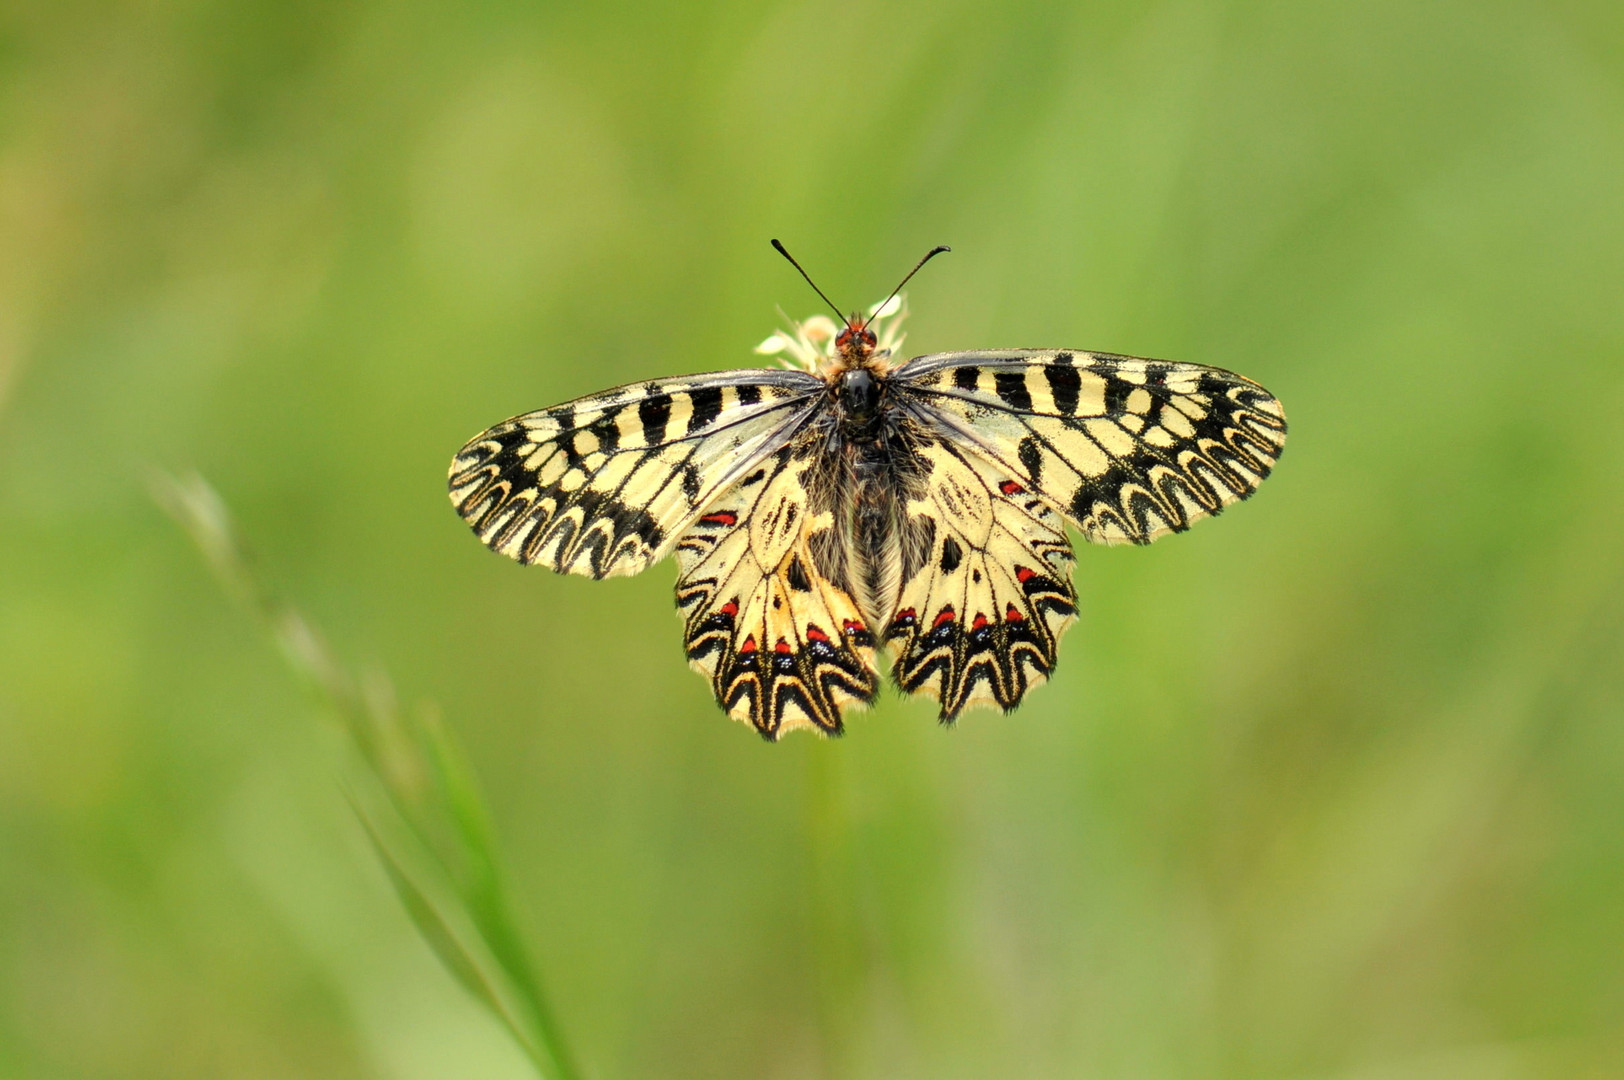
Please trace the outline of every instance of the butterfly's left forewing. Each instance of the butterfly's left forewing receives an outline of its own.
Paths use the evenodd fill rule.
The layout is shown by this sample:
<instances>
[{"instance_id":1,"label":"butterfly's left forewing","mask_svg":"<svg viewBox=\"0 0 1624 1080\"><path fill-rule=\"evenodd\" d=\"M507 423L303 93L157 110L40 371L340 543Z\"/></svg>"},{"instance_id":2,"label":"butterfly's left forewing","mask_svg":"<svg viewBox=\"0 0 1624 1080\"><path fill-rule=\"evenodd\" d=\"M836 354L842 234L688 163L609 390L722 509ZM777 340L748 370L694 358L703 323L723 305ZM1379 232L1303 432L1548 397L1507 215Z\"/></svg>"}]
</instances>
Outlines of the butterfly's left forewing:
<instances>
[{"instance_id":1,"label":"butterfly's left forewing","mask_svg":"<svg viewBox=\"0 0 1624 1080\"><path fill-rule=\"evenodd\" d=\"M753 370L670 378L620 387L506 421L476 436L454 457L448 486L453 504L485 544L519 561L597 578L638 573L663 556L710 501L792 437L810 415L825 384L811 375L785 370Z\"/></svg>"}]
</instances>

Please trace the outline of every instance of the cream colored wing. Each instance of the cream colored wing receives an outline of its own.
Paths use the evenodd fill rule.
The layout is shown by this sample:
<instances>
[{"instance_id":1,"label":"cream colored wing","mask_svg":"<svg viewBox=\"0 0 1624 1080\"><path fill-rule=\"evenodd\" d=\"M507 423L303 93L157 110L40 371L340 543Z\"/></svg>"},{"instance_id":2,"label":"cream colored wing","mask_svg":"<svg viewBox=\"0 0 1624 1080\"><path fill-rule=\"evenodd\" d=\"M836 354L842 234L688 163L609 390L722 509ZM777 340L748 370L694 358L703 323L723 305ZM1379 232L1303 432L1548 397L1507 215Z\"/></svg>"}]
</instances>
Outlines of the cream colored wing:
<instances>
[{"instance_id":1,"label":"cream colored wing","mask_svg":"<svg viewBox=\"0 0 1624 1080\"><path fill-rule=\"evenodd\" d=\"M925 438L914 449L929 471L906 505L907 532L919 549L904 557L910 570L885 637L894 650L893 676L903 691L924 693L939 699L941 719L951 722L964 708L985 705L1012 710L1030 688L1044 681L1054 667L1059 638L1076 618L1075 597L1070 580L1073 555L1058 513L1019 482L1011 469L951 440Z\"/></svg>"},{"instance_id":2,"label":"cream colored wing","mask_svg":"<svg viewBox=\"0 0 1624 1080\"><path fill-rule=\"evenodd\" d=\"M459 451L450 467L449 490L455 507L486 545L519 561L597 578L638 573L662 557L707 504L786 442L810 416L826 384L812 375L784 370L743 370L667 379L625 386L508 420L477 436Z\"/></svg>"},{"instance_id":3,"label":"cream colored wing","mask_svg":"<svg viewBox=\"0 0 1624 1080\"><path fill-rule=\"evenodd\" d=\"M1248 497L1270 473L1283 448L1287 427L1281 404L1262 387L1241 376L1218 368L1104 354L1068 351L1004 350L927 355L906 362L892 376L903 408L929 428L972 445L1005 468L1013 479L1050 502L1096 544L1148 543Z\"/></svg>"},{"instance_id":4,"label":"cream colored wing","mask_svg":"<svg viewBox=\"0 0 1624 1080\"><path fill-rule=\"evenodd\" d=\"M768 740L800 727L839 735L843 707L868 703L875 696L874 637L848 591L828 578L814 554L814 536L828 536L833 526L832 503L811 496L822 437L809 432L771 455L708 506L677 543L676 554L681 571L675 594L685 621L685 646L692 667L709 677L718 702L730 715L750 723Z\"/></svg>"}]
</instances>

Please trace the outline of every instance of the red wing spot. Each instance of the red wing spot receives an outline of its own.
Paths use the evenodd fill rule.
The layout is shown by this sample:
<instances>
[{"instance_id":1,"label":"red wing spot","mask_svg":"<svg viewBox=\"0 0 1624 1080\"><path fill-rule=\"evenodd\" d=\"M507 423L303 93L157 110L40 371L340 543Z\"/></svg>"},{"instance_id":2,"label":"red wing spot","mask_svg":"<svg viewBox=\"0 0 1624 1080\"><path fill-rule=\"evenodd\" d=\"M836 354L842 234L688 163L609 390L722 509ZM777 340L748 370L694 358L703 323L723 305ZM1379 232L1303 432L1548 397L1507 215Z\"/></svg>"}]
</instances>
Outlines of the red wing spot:
<instances>
[{"instance_id":1,"label":"red wing spot","mask_svg":"<svg viewBox=\"0 0 1624 1080\"><path fill-rule=\"evenodd\" d=\"M774 648L776 653L783 654L788 654L792 652L792 648L784 638L779 638Z\"/></svg>"},{"instance_id":2,"label":"red wing spot","mask_svg":"<svg viewBox=\"0 0 1624 1080\"><path fill-rule=\"evenodd\" d=\"M737 615L738 607L736 601L730 600L719 609L720 613L731 618Z\"/></svg>"},{"instance_id":3,"label":"red wing spot","mask_svg":"<svg viewBox=\"0 0 1624 1080\"><path fill-rule=\"evenodd\" d=\"M747 654L757 652L757 646L753 634L748 636L741 645L739 650L741 654Z\"/></svg>"},{"instance_id":4,"label":"red wing spot","mask_svg":"<svg viewBox=\"0 0 1624 1080\"><path fill-rule=\"evenodd\" d=\"M975 617L972 624L972 630L978 630L986 626L989 621L985 615L978 613Z\"/></svg>"},{"instance_id":5,"label":"red wing spot","mask_svg":"<svg viewBox=\"0 0 1624 1080\"><path fill-rule=\"evenodd\" d=\"M916 610L910 607L899 612L896 617L896 621L900 622L908 620L913 620L917 618Z\"/></svg>"},{"instance_id":6,"label":"red wing spot","mask_svg":"<svg viewBox=\"0 0 1624 1080\"><path fill-rule=\"evenodd\" d=\"M936 617L933 623L933 628L952 622L956 616L953 608L947 607L940 612Z\"/></svg>"},{"instance_id":7,"label":"red wing spot","mask_svg":"<svg viewBox=\"0 0 1624 1080\"><path fill-rule=\"evenodd\" d=\"M844 619L842 626L843 632L848 635L852 634L865 632L865 627L860 622L850 619Z\"/></svg>"},{"instance_id":8,"label":"red wing spot","mask_svg":"<svg viewBox=\"0 0 1624 1080\"><path fill-rule=\"evenodd\" d=\"M731 511L722 511L703 516L699 520L700 524L724 526L734 526L737 522L737 514Z\"/></svg>"},{"instance_id":9,"label":"red wing spot","mask_svg":"<svg viewBox=\"0 0 1624 1080\"><path fill-rule=\"evenodd\" d=\"M1004 495L1009 496L1024 493L1025 491L1024 487L1018 483L1012 480L1007 480L999 483L999 489Z\"/></svg>"},{"instance_id":10,"label":"red wing spot","mask_svg":"<svg viewBox=\"0 0 1624 1080\"><path fill-rule=\"evenodd\" d=\"M808 625L806 632L806 637L810 640L817 642L828 643L830 639L821 629L814 625Z\"/></svg>"},{"instance_id":11,"label":"red wing spot","mask_svg":"<svg viewBox=\"0 0 1624 1080\"><path fill-rule=\"evenodd\" d=\"M1016 566L1016 575L1019 582L1024 584L1036 575L1034 571L1026 567Z\"/></svg>"},{"instance_id":12,"label":"red wing spot","mask_svg":"<svg viewBox=\"0 0 1624 1080\"><path fill-rule=\"evenodd\" d=\"M1005 622L1015 623L1024 621L1024 616L1015 608L1013 604L1008 604L1004 618Z\"/></svg>"}]
</instances>

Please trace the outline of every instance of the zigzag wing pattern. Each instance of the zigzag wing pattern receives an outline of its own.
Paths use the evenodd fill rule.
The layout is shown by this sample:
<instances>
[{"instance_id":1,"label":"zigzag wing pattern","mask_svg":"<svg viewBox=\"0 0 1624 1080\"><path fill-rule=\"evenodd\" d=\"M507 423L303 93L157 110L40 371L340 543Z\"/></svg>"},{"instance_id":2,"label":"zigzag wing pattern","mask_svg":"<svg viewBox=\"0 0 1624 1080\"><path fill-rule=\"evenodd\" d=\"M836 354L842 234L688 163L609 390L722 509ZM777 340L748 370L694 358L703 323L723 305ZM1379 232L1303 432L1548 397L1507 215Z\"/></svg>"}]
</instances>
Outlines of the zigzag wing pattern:
<instances>
[{"instance_id":1,"label":"zigzag wing pattern","mask_svg":"<svg viewBox=\"0 0 1624 1080\"><path fill-rule=\"evenodd\" d=\"M931 467L921 493L906 504L913 534L928 538L923 556L908 559L918 567L903 585L898 608L885 634L894 651L893 676L904 692L923 692L939 699L941 719L950 721L968 706L995 705L1007 711L1016 707L1028 689L1046 680L1055 665L1058 640L1076 617L1075 596L1070 580L1073 555L1059 516L1000 464L945 440L921 443L915 451Z\"/></svg>"},{"instance_id":2,"label":"zigzag wing pattern","mask_svg":"<svg viewBox=\"0 0 1624 1080\"><path fill-rule=\"evenodd\" d=\"M718 703L730 714L753 725L763 737L774 741L782 732L804 727L833 735L842 732L841 710L846 704L871 702L877 690L873 637L849 592L822 572L812 553L812 537L833 527L829 498L814 499L808 488L820 474L814 459L823 438L809 431L765 461L711 503L676 544L680 573L676 589L677 604L685 620L685 646L692 667L709 677Z\"/></svg>"},{"instance_id":3,"label":"zigzag wing pattern","mask_svg":"<svg viewBox=\"0 0 1624 1080\"><path fill-rule=\"evenodd\" d=\"M506 421L476 436L454 457L448 484L454 506L486 545L521 562L597 578L638 573L663 556L707 504L789 439L815 409L824 382L811 375L793 371L757 370L713 373L627 385Z\"/></svg>"},{"instance_id":4,"label":"zigzag wing pattern","mask_svg":"<svg viewBox=\"0 0 1624 1080\"><path fill-rule=\"evenodd\" d=\"M975 447L1000 464L1026 488L1044 496L1096 544L1147 543L1191 524L1251 495L1271 471L1283 448L1287 428L1281 404L1257 383L1219 368L1105 354L1061 351L1007 350L937 354L914 358L895 372L895 381L908 411L929 427Z\"/></svg>"}]
</instances>

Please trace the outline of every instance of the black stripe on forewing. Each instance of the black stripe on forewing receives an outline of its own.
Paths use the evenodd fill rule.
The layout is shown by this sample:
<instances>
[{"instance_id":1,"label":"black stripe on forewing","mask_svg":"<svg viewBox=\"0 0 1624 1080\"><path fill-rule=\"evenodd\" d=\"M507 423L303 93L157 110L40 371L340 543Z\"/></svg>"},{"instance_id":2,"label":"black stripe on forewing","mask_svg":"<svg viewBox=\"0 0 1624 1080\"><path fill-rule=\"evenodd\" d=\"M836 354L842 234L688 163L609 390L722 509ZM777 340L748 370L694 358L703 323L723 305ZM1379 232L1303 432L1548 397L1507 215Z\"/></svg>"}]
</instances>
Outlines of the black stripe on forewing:
<instances>
[{"instance_id":1,"label":"black stripe on forewing","mask_svg":"<svg viewBox=\"0 0 1624 1080\"><path fill-rule=\"evenodd\" d=\"M1070 415L1075 414L1079 401L1081 386L1081 377L1077 369L1069 363L1056 363L1044 364L1042 370L1057 410L1063 414Z\"/></svg>"},{"instance_id":2,"label":"black stripe on forewing","mask_svg":"<svg viewBox=\"0 0 1624 1080\"><path fill-rule=\"evenodd\" d=\"M1083 403L1084 377L1103 380L1104 411L1081 414L1087 416L1120 416L1127 412L1127 403L1134 390L1143 389L1152 397L1150 421L1175 394L1168 386L1169 376L1180 382L1194 376L1199 380L1198 391L1217 397L1233 389L1245 390L1232 400L1242 411L1262 419L1265 439L1284 434L1285 425L1260 403L1280 404L1264 387L1241 375L1221 368L1115 354L1054 350L998 350L930 354L911 359L893 372L889 381L908 393L956 398L974 406L1015 414L1075 416ZM1034 409L1025 377L1030 371L1039 371L1056 407L1052 410ZM991 372L995 381L992 394L979 385L982 372ZM1143 383L1121 375L1122 370L1143 367ZM933 380L933 376L944 376L947 369L953 372L951 387Z\"/></svg>"},{"instance_id":3,"label":"black stripe on forewing","mask_svg":"<svg viewBox=\"0 0 1624 1080\"><path fill-rule=\"evenodd\" d=\"M656 391L651 387L649 391L637 404L637 413L643 429L644 446L651 447L661 445L666 441L666 429L671 413L672 395Z\"/></svg>"},{"instance_id":4,"label":"black stripe on forewing","mask_svg":"<svg viewBox=\"0 0 1624 1080\"><path fill-rule=\"evenodd\" d=\"M506 423L551 419L561 428L557 436L594 428L629 409L636 410L646 438L652 421L658 422L650 443L661 443L710 434L707 424L670 430L657 414L663 410L667 421L673 408L683 412L695 393L716 392L718 406L728 387L736 391L736 406L725 411L730 418L743 422L762 413L747 411L766 400L768 410L790 405L802 397L827 388L821 379L803 372L781 369L741 369L659 379L619 386L541 410L512 417ZM649 416L641 413L644 401L654 399ZM763 391L775 391L770 397Z\"/></svg>"},{"instance_id":5,"label":"black stripe on forewing","mask_svg":"<svg viewBox=\"0 0 1624 1080\"><path fill-rule=\"evenodd\" d=\"M1211 410L1198 422L1192 421L1196 435L1168 447L1157 447L1132 434L1133 449L1125 454L1105 447L1080 421L1064 423L1073 438L1087 438L1107 460L1104 471L1088 473L1065 450L1023 418L1029 434L1021 440L1016 449L1024 464L1043 460L1039 446L1074 470L1082 481L1061 505L1068 516L1078 523L1094 515L1100 503L1119 512L1133 528L1127 530L1135 542L1148 542L1148 535L1157 529L1150 515L1161 518L1173 532L1185 531L1201 517L1218 515L1227 503L1246 498L1257 488L1255 483L1233 469L1234 454L1220 448L1230 445L1224 438L1235 430ZM1180 487L1201 511L1193 518L1178 497ZM1254 468L1260 482L1270 472L1268 461L1258 461ZM1034 486L1043 491L1041 477L1033 476Z\"/></svg>"},{"instance_id":6,"label":"black stripe on forewing","mask_svg":"<svg viewBox=\"0 0 1624 1080\"><path fill-rule=\"evenodd\" d=\"M451 481L454 488L474 479L472 473L483 469L499 449L488 444L499 443L513 450L528 443L531 458L551 445L571 459L597 454L609 457L623 453L652 451L674 443L713 437L739 425L756 421L776 411L803 408L808 397L825 386L819 379L793 372L761 371L665 380L664 384L679 388L667 392L660 382L620 388L547 409L514 417L481 433L463 447L454 460ZM666 429L674 400L687 405L693 393L681 387L701 378L756 374L764 376L797 376L786 384L775 378L762 380L767 385L789 392L760 408L762 384L740 384L737 405L717 424L721 396L728 383L696 388L700 393L699 405L690 415L700 417L700 423L686 422L681 434L666 439ZM643 442L622 443L621 415L636 407ZM583 456L576 444L584 433L597 443ZM548 452L530 472L539 472L554 456ZM647 396L627 398L626 394L634 389Z\"/></svg>"},{"instance_id":7,"label":"black stripe on forewing","mask_svg":"<svg viewBox=\"0 0 1624 1080\"><path fill-rule=\"evenodd\" d=\"M645 507L658 501L672 484L682 485L684 499L690 509L697 512L702 492L699 469L690 462L703 444L703 440L678 439L643 448L640 457L615 487L602 492L604 511L601 516L610 517L613 511ZM636 504L629 503L622 498L627 487L650 460L658 460L664 479ZM789 439L813 414L807 409L801 416L786 418L776 435L768 441L776 443ZM571 508L588 505L590 488L584 485L559 505L555 518L562 518ZM537 555L552 538L540 539L542 533L550 530L538 527L530 543ZM594 549L589 557L596 575L601 576L601 559L607 552ZM663 460L662 454L671 452L678 443L687 443L679 448L686 453L679 461ZM611 551L617 549L625 534L617 531L615 543L608 545ZM660 530L658 538L649 545L658 549L667 534ZM769 409L756 412L756 419L773 410ZM589 522L596 519L590 511L583 520ZM560 543L558 550L565 551L568 544ZM579 556L573 553L569 561L573 562ZM734 425L723 425L719 430Z\"/></svg>"},{"instance_id":8,"label":"black stripe on forewing","mask_svg":"<svg viewBox=\"0 0 1624 1080\"><path fill-rule=\"evenodd\" d=\"M514 432L505 432L481 445L496 444L502 448L485 460L482 467L488 480L465 496L457 507L481 540L498 551L523 534L523 543L509 554L525 563L537 562L544 548L555 544L558 552L568 551L575 542L578 530L591 530L586 547L566 560L573 564L582 554L599 577L614 554L632 537L649 549L657 549L668 535L644 505L631 505L617 498L614 492L593 489L586 485L564 492L555 482L542 487L531 461L536 444L512 438ZM469 468L453 477L453 492L458 488L475 469ZM567 442L555 445L547 461L564 452ZM582 512L579 527L569 515L576 507ZM608 534L592 525L608 522Z\"/></svg>"},{"instance_id":9,"label":"black stripe on forewing","mask_svg":"<svg viewBox=\"0 0 1624 1080\"><path fill-rule=\"evenodd\" d=\"M1161 414L1175 398L1188 399L1190 395L1169 389L1169 375L1181 382L1196 378L1198 392L1211 400L1199 418L1186 418L1193 426L1217 417L1231 419L1225 428L1244 434L1268 459L1276 459L1287 428L1276 400L1267 390L1247 378L1224 369L1110 354L1037 351L934 354L913 359L893 373L892 383L908 395L956 398L974 409L988 409L1011 415L1077 417L1084 374L1103 381L1104 411L1083 414L1083 418L1102 417L1115 420L1129 413L1128 402L1135 391L1144 390L1151 403L1141 414L1145 430L1158 423ZM1040 370L1056 405L1054 410L1033 409L1025 374ZM930 377L951 366L954 370L954 388L927 384ZM978 380L984 369L994 374L994 393L979 389ZM1144 368L1142 383L1119 374L1128 366ZM1125 428L1128 435L1139 441L1140 432ZM959 376L967 371L972 377L960 380Z\"/></svg>"},{"instance_id":10,"label":"black stripe on forewing","mask_svg":"<svg viewBox=\"0 0 1624 1080\"><path fill-rule=\"evenodd\" d=\"M701 431L715 420L721 411L724 395L723 387L713 386L711 387L698 387L689 392L691 411L685 434L694 434Z\"/></svg>"},{"instance_id":11,"label":"black stripe on forewing","mask_svg":"<svg viewBox=\"0 0 1624 1080\"><path fill-rule=\"evenodd\" d=\"M1000 400L1009 407L1016 410L1031 410L1033 406L1031 396L1026 384L1026 370L994 371L995 392Z\"/></svg>"}]
</instances>

